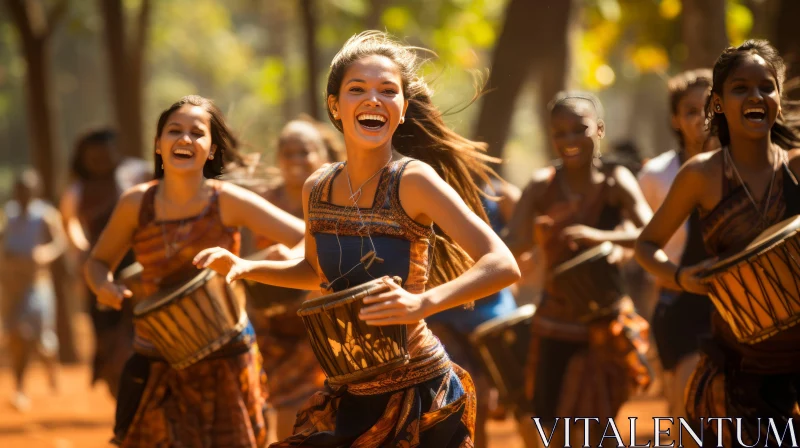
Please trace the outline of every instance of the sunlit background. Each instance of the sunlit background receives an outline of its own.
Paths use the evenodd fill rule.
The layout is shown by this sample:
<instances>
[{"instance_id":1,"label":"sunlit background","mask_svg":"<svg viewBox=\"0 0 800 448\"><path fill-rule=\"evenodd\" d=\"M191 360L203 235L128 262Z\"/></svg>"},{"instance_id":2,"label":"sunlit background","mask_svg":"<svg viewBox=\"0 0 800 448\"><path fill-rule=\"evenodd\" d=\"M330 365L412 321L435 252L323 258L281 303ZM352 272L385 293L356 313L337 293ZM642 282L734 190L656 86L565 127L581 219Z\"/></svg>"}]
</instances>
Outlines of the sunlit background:
<instances>
[{"instance_id":1,"label":"sunlit background","mask_svg":"<svg viewBox=\"0 0 800 448\"><path fill-rule=\"evenodd\" d=\"M522 184L532 170L550 159L540 119L545 102L563 87L598 91L607 111L606 151L621 141L633 141L647 157L675 145L668 124L665 79L685 67L708 66L726 43L737 44L750 37L770 37L785 50L797 45L798 35L780 20L800 3L792 0L396 0L97 0L2 0L0 22L0 193L7 191L11 173L23 165L52 162L51 189L56 195L69 179L65 168L76 136L90 128L107 125L119 127L126 137L126 153L149 158L157 114L181 95L196 93L215 99L245 143L247 151L260 152L270 162L277 130L289 119L303 112L323 118L323 89L329 61L348 36L365 29L385 29L408 42L434 50L439 56L425 68L441 108L459 110L473 97L475 76L492 69L491 93L446 120L468 137L488 139L494 152L509 162L502 169L513 183ZM47 131L30 120L31 102L26 94L26 53L18 16L11 10L14 3L27 6L29 24L45 36L46 81L50 86L52 144L47 149L30 137ZM66 7L61 16L52 13L62 2ZM33 155L39 150L43 155L38 163ZM48 38L42 30L53 28Z\"/></svg>"}]
</instances>

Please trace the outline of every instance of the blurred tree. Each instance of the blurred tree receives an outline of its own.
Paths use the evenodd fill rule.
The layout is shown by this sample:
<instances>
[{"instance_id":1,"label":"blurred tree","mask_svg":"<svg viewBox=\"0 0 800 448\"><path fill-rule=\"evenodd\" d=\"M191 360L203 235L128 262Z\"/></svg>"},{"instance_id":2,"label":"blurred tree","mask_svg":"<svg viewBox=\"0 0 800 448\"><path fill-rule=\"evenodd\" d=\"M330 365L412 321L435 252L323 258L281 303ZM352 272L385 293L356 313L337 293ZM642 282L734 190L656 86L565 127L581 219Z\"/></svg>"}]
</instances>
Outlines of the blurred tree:
<instances>
[{"instance_id":1,"label":"blurred tree","mask_svg":"<svg viewBox=\"0 0 800 448\"><path fill-rule=\"evenodd\" d=\"M116 122L120 135L119 140L122 154L132 157L142 157L145 150L143 135L143 63L150 20L151 0L142 0L130 33L126 32L129 22L125 12L125 2L121 0L98 0L104 23L104 32L110 76L111 98Z\"/></svg>"},{"instance_id":2,"label":"blurred tree","mask_svg":"<svg viewBox=\"0 0 800 448\"><path fill-rule=\"evenodd\" d=\"M60 0L47 10L42 2L33 0L6 0L5 3L19 35L23 56L26 62L25 78L28 115L28 131L33 163L43 180L45 198L52 203L57 203L56 168L60 153L57 142L54 136L56 127L54 123L52 89L51 40L54 31L67 9L67 0ZM66 288L68 276L65 257L62 256L51 265L51 271L56 298L57 310L56 322L61 362L72 363L78 360L75 344L73 321Z\"/></svg>"},{"instance_id":3,"label":"blurred tree","mask_svg":"<svg viewBox=\"0 0 800 448\"><path fill-rule=\"evenodd\" d=\"M779 0L780 2L776 25L774 42L777 48L786 60L789 67L789 78L800 76L800 33L796 27L798 19L800 16L800 1L796 0Z\"/></svg>"},{"instance_id":4,"label":"blurred tree","mask_svg":"<svg viewBox=\"0 0 800 448\"><path fill-rule=\"evenodd\" d=\"M684 43L688 53L684 65L684 69L691 69L711 66L723 49L730 45L726 29L726 10L728 5L726 0L692 0L682 2L683 9L682 16L682 34Z\"/></svg>"},{"instance_id":5,"label":"blurred tree","mask_svg":"<svg viewBox=\"0 0 800 448\"><path fill-rule=\"evenodd\" d=\"M525 82L530 76L532 66L539 83L539 103L545 103L558 91L564 88L570 55L568 40L568 31L572 14L573 0L553 2L545 0L511 0L506 8L504 24L494 49L488 87L493 90L484 97L476 127L475 138L489 143L489 153L494 156L501 157L508 137L516 101Z\"/></svg>"},{"instance_id":6,"label":"blurred tree","mask_svg":"<svg viewBox=\"0 0 800 448\"><path fill-rule=\"evenodd\" d=\"M300 4L303 28L305 47L305 55L307 71L307 103L306 112L314 118L319 120L321 111L320 100L321 94L316 94L319 90L319 69L317 45L316 41L317 23L317 13L316 2L313 0L301 0Z\"/></svg>"}]
</instances>

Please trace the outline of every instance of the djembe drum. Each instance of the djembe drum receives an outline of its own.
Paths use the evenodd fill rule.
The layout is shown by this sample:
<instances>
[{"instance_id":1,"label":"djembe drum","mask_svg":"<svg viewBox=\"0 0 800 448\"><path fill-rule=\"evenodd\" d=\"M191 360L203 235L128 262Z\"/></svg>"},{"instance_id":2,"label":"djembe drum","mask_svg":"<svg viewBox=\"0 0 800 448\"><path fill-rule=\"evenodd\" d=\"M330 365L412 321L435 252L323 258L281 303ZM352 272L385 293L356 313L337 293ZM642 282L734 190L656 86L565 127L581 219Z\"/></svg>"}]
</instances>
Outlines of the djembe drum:
<instances>
[{"instance_id":1,"label":"djembe drum","mask_svg":"<svg viewBox=\"0 0 800 448\"><path fill-rule=\"evenodd\" d=\"M331 386L364 382L407 363L409 359L407 344L407 332L406 325L370 326L358 317L363 304L363 298L390 290L388 286L381 278L331 294L309 300L302 305L298 312L304 323L314 352ZM400 278L395 278L396 283L400 283Z\"/></svg>"},{"instance_id":2,"label":"djembe drum","mask_svg":"<svg viewBox=\"0 0 800 448\"><path fill-rule=\"evenodd\" d=\"M243 330L248 322L245 310L245 296L242 288L228 284L224 277L218 275L212 270L206 269L187 282L174 288L158 293L144 300L134 308L134 322L137 327L142 329L163 357L176 369L183 369L201 360L224 345Z\"/></svg>"},{"instance_id":3,"label":"djembe drum","mask_svg":"<svg viewBox=\"0 0 800 448\"><path fill-rule=\"evenodd\" d=\"M510 409L523 413L527 411L527 400L525 400L525 369L531 335L531 324L535 309L535 305L529 304L518 308L509 314L489 320L479 325L470 336L471 341L478 351L483 365L487 372L494 386L499 392L501 402Z\"/></svg>"},{"instance_id":4,"label":"djembe drum","mask_svg":"<svg viewBox=\"0 0 800 448\"><path fill-rule=\"evenodd\" d=\"M584 321L616 312L616 306L622 298L626 296L623 279L619 267L608 262L608 257L614 249L613 243L605 242L595 247L584 251L573 258L555 267L552 274L552 279L555 287L562 292L578 314Z\"/></svg>"},{"instance_id":5,"label":"djembe drum","mask_svg":"<svg viewBox=\"0 0 800 448\"><path fill-rule=\"evenodd\" d=\"M800 215L781 222L767 229L742 251L719 261L704 273L703 279L710 287L709 297L740 343L755 344L797 324L800 320L800 228Z\"/></svg>"}]
</instances>

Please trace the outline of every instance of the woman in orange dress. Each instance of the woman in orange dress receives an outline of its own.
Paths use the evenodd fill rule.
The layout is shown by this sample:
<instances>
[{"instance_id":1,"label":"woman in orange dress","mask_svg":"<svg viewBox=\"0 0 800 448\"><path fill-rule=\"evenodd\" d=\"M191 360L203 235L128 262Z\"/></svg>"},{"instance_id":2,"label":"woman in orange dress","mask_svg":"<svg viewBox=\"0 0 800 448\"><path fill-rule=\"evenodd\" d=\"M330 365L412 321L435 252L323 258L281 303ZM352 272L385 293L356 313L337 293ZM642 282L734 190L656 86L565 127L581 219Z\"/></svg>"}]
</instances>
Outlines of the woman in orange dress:
<instances>
[{"instance_id":1,"label":"woman in orange dress","mask_svg":"<svg viewBox=\"0 0 800 448\"><path fill-rule=\"evenodd\" d=\"M302 222L251 192L215 179L223 173L223 160L234 154L236 143L219 110L210 100L197 96L188 96L175 103L160 115L155 141L155 180L132 187L122 195L86 266L87 281L101 304L118 309L133 293L113 281L113 270L131 246L136 258L142 266L142 289L147 296L184 283L198 275L191 261L198 250L221 245L238 254L240 242L239 227L243 226L292 247L302 239ZM145 330L137 326L134 344L135 353L126 365L120 387L114 439L124 447L191 446L253 447L266 445L266 396L260 356L250 324L229 342L198 362L179 370L166 363Z\"/></svg>"}]
</instances>

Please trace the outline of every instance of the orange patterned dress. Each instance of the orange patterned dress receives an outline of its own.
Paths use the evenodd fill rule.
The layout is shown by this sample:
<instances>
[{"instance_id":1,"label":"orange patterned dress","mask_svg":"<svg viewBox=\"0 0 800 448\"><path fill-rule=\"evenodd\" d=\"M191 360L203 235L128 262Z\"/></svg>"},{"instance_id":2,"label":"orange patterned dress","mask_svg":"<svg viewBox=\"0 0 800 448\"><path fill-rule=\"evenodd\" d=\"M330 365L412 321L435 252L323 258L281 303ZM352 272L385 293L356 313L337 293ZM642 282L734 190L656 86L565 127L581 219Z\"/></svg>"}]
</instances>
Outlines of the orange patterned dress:
<instances>
[{"instance_id":1,"label":"orange patterned dress","mask_svg":"<svg viewBox=\"0 0 800 448\"><path fill-rule=\"evenodd\" d=\"M176 370L163 361L143 330L137 327L134 345L137 359L148 359L144 369L138 364L144 387L139 400L122 397L119 406L124 406L127 401L134 401L136 410L122 438L117 431L123 447L264 447L267 439L266 413L266 377L262 374L261 361L252 326L248 326L230 342L204 359L182 370ZM151 294L163 288L182 283L196 276L198 272L192 261L195 255L203 249L216 246L224 247L235 253L239 252L240 236L237 229L227 227L222 223L219 204L220 181L212 181L213 191L206 209L195 217L178 221L159 221L155 219L154 201L158 182L154 181L144 195L139 215L139 225L133 236L133 248L137 261L144 267L141 275L144 293Z\"/></svg>"}]
</instances>

